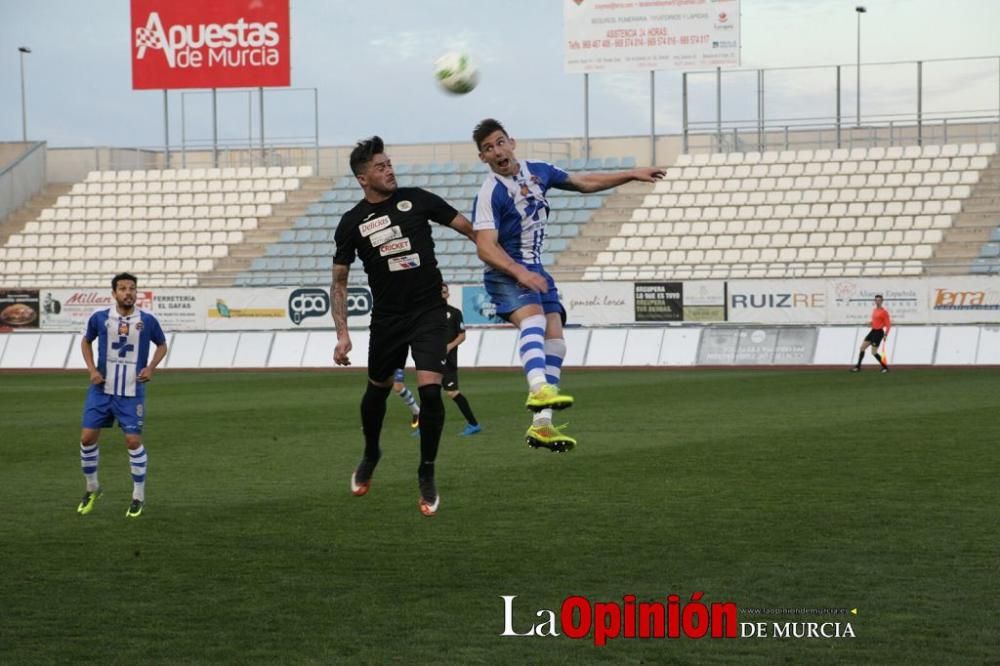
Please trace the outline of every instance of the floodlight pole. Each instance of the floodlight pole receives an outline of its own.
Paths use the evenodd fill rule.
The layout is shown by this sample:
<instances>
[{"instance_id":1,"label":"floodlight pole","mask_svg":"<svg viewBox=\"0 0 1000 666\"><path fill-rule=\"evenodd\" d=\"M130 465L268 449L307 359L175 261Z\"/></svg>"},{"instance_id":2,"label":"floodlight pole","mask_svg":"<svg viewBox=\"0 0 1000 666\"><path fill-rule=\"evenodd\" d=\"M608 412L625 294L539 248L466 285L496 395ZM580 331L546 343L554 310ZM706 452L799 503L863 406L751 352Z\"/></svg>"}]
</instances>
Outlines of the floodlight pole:
<instances>
[{"instance_id":1,"label":"floodlight pole","mask_svg":"<svg viewBox=\"0 0 1000 666\"><path fill-rule=\"evenodd\" d=\"M861 127L861 16L868 10L863 6L856 6L855 10L857 14L857 67L856 82L857 86L856 95L856 119L857 127Z\"/></svg>"},{"instance_id":2,"label":"floodlight pole","mask_svg":"<svg viewBox=\"0 0 1000 666\"><path fill-rule=\"evenodd\" d=\"M27 143L27 128L26 105L24 56L31 53L31 48L24 46L18 47L20 57L20 74L22 118L22 141Z\"/></svg>"}]
</instances>

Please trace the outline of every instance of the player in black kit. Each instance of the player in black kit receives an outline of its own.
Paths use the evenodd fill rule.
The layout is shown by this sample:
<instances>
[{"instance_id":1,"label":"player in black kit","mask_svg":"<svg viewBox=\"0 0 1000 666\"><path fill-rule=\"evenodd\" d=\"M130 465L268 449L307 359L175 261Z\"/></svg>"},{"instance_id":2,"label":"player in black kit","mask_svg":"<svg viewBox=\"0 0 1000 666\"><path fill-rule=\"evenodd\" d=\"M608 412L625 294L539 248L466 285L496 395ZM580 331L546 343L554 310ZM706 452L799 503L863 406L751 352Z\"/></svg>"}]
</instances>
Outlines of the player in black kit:
<instances>
[{"instance_id":1,"label":"player in black kit","mask_svg":"<svg viewBox=\"0 0 1000 666\"><path fill-rule=\"evenodd\" d=\"M449 289L447 284L442 284L442 297L446 304L448 328L447 361L443 377L443 386L446 393L460 409L467 422L465 428L459 434L463 436L469 436L477 434L483 429L476 419L466 398L459 390L458 375L458 346L464 342L466 337L462 311L447 304L449 296Z\"/></svg>"},{"instance_id":2,"label":"player in black kit","mask_svg":"<svg viewBox=\"0 0 1000 666\"><path fill-rule=\"evenodd\" d=\"M447 362L448 331L445 304L441 299L442 279L435 256L429 221L448 226L475 242L470 221L438 196L421 188L399 188L382 140L375 136L359 142L350 154L350 166L364 193L364 199L342 217L335 233L336 250L333 264L332 313L337 333L334 361L339 365L350 365L348 355L352 347L347 324L347 285L349 268L357 255L363 263L373 297L368 355L368 385L360 406L365 443L364 456L351 476L351 490L357 497L367 493L381 455L379 438L395 370L404 366L409 350L414 358L421 406L420 440L421 460L418 470L419 507L424 516L434 516L441 502L436 487L434 466L444 422L444 407L441 395L442 374Z\"/></svg>"}]
</instances>

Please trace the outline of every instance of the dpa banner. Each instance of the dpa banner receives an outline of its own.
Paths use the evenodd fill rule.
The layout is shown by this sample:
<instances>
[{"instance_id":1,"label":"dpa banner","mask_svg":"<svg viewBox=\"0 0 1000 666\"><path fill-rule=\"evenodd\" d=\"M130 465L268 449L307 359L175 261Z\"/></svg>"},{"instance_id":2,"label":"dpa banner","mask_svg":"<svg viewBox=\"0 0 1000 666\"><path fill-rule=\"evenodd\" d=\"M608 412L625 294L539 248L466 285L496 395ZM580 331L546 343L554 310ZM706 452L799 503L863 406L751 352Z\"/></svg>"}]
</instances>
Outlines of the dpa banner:
<instances>
[{"instance_id":1,"label":"dpa banner","mask_svg":"<svg viewBox=\"0 0 1000 666\"><path fill-rule=\"evenodd\" d=\"M219 88L232 87L269 87L290 85L290 41L289 0L169 0L131 0L131 31L133 89Z\"/></svg>"}]
</instances>

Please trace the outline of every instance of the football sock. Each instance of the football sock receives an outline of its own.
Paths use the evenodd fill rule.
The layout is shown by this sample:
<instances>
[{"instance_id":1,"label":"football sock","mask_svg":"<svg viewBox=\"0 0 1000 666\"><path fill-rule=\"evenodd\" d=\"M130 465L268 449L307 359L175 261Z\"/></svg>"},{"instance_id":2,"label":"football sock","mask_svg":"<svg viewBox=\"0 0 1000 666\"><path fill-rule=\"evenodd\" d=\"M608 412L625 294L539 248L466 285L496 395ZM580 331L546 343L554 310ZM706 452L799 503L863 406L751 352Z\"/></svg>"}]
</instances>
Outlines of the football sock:
<instances>
[{"instance_id":1,"label":"football sock","mask_svg":"<svg viewBox=\"0 0 1000 666\"><path fill-rule=\"evenodd\" d=\"M561 374L561 367L567 351L565 340L560 338L554 339L545 339L544 342L546 380L550 384L558 386L560 382Z\"/></svg>"},{"instance_id":2,"label":"football sock","mask_svg":"<svg viewBox=\"0 0 1000 666\"><path fill-rule=\"evenodd\" d=\"M143 445L141 443L137 449L129 449L130 466L133 483L133 493L132 498L140 501L144 501L144 488L146 476L147 464L147 455Z\"/></svg>"},{"instance_id":3,"label":"football sock","mask_svg":"<svg viewBox=\"0 0 1000 666\"><path fill-rule=\"evenodd\" d=\"M434 478L434 462L436 458L445 418L445 412L441 394L441 386L437 384L429 384L418 388L422 406L420 430L421 463L417 473L420 478Z\"/></svg>"},{"instance_id":4,"label":"football sock","mask_svg":"<svg viewBox=\"0 0 1000 666\"><path fill-rule=\"evenodd\" d=\"M86 479L86 489L91 492L95 491L99 488L98 475L99 453L99 445L96 443L90 446L84 445L81 441L80 448L80 455L81 467Z\"/></svg>"},{"instance_id":5,"label":"football sock","mask_svg":"<svg viewBox=\"0 0 1000 666\"><path fill-rule=\"evenodd\" d=\"M463 394L459 393L453 398L456 405L458 406L466 420L471 425L478 425L478 422L475 417L467 400Z\"/></svg>"},{"instance_id":6,"label":"football sock","mask_svg":"<svg viewBox=\"0 0 1000 666\"><path fill-rule=\"evenodd\" d=\"M857 368L860 368L864 358L864 351L861 351L859 355L858 361L856 365Z\"/></svg>"},{"instance_id":7,"label":"football sock","mask_svg":"<svg viewBox=\"0 0 1000 666\"><path fill-rule=\"evenodd\" d=\"M379 387L369 382L361 403L361 417L365 443L364 457L369 460L377 462L380 456L379 440L386 410L386 401L392 387Z\"/></svg>"},{"instance_id":8,"label":"football sock","mask_svg":"<svg viewBox=\"0 0 1000 666\"><path fill-rule=\"evenodd\" d=\"M875 359L879 362L882 367L886 367L886 364L883 359L881 355L877 352L873 352L873 355Z\"/></svg>"},{"instance_id":9,"label":"football sock","mask_svg":"<svg viewBox=\"0 0 1000 666\"><path fill-rule=\"evenodd\" d=\"M420 411L420 408L415 399L412 392L405 386L399 393L400 398L401 398L410 410L412 415L419 415Z\"/></svg>"},{"instance_id":10,"label":"football sock","mask_svg":"<svg viewBox=\"0 0 1000 666\"><path fill-rule=\"evenodd\" d=\"M546 367L544 347L544 334L546 323L545 316L540 314L526 317L520 322L519 345L519 352L522 365L531 391L535 391L546 382Z\"/></svg>"},{"instance_id":11,"label":"football sock","mask_svg":"<svg viewBox=\"0 0 1000 666\"><path fill-rule=\"evenodd\" d=\"M534 426L550 425L552 422L553 409L547 408L534 413L532 422Z\"/></svg>"}]
</instances>

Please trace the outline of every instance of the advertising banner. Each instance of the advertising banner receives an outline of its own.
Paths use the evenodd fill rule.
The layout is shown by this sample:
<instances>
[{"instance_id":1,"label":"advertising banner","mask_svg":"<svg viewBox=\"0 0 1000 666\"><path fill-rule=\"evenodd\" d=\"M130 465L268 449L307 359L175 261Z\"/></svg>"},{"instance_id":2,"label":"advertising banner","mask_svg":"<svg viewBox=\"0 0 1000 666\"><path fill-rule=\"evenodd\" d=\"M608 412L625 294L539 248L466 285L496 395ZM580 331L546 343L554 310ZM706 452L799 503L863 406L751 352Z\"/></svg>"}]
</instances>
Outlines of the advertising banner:
<instances>
[{"instance_id":1,"label":"advertising banner","mask_svg":"<svg viewBox=\"0 0 1000 666\"><path fill-rule=\"evenodd\" d=\"M327 289L315 287L296 288L202 289L206 312L206 330L264 330L314 328L332 329L333 325L331 313L331 299ZM347 301L348 323L351 329L369 326L372 306L371 291L366 287L349 287Z\"/></svg>"},{"instance_id":2,"label":"advertising banner","mask_svg":"<svg viewBox=\"0 0 1000 666\"><path fill-rule=\"evenodd\" d=\"M728 320L732 322L763 323L825 323L827 316L827 286L824 280L737 280L728 282Z\"/></svg>"},{"instance_id":3,"label":"advertising banner","mask_svg":"<svg viewBox=\"0 0 1000 666\"><path fill-rule=\"evenodd\" d=\"M202 299L202 291L194 289L165 289L155 289L152 295L152 312L159 320L162 328L166 331L205 330L206 326L206 308Z\"/></svg>"},{"instance_id":4,"label":"advertising banner","mask_svg":"<svg viewBox=\"0 0 1000 666\"><path fill-rule=\"evenodd\" d=\"M927 288L927 305L930 315L930 321L936 323L1000 323L1000 276L947 276L929 278L925 280Z\"/></svg>"},{"instance_id":5,"label":"advertising banner","mask_svg":"<svg viewBox=\"0 0 1000 666\"><path fill-rule=\"evenodd\" d=\"M736 328L705 328L702 332L699 342L696 365L733 365L741 329Z\"/></svg>"},{"instance_id":6,"label":"advertising banner","mask_svg":"<svg viewBox=\"0 0 1000 666\"><path fill-rule=\"evenodd\" d=\"M685 282L683 292L683 320L690 322L702 322L725 321L726 282L719 280Z\"/></svg>"},{"instance_id":7,"label":"advertising banner","mask_svg":"<svg viewBox=\"0 0 1000 666\"><path fill-rule=\"evenodd\" d=\"M208 3L201 0L131 0L131 49L133 89L221 88L232 87L269 87L290 85L290 39L289 0L214 0Z\"/></svg>"},{"instance_id":8,"label":"advertising banner","mask_svg":"<svg viewBox=\"0 0 1000 666\"><path fill-rule=\"evenodd\" d=\"M633 321L634 311L634 296L632 284L627 282L568 282L557 283L562 303L567 312L567 323L574 325L593 326L613 324L629 323Z\"/></svg>"},{"instance_id":9,"label":"advertising banner","mask_svg":"<svg viewBox=\"0 0 1000 666\"><path fill-rule=\"evenodd\" d=\"M874 297L880 293L883 297L883 306L889 311L892 323L925 323L929 321L929 313L926 301L926 284L922 279L888 278L844 278L827 281L828 303L827 323L840 324L851 323L865 326L870 324L872 311L874 307Z\"/></svg>"},{"instance_id":10,"label":"advertising banner","mask_svg":"<svg viewBox=\"0 0 1000 666\"><path fill-rule=\"evenodd\" d=\"M778 365L802 365L811 364L814 360L818 335L818 329L812 327L780 328L771 363Z\"/></svg>"},{"instance_id":11,"label":"advertising banner","mask_svg":"<svg viewBox=\"0 0 1000 666\"><path fill-rule=\"evenodd\" d=\"M642 322L683 321L683 282L638 282L634 284L635 322Z\"/></svg>"},{"instance_id":12,"label":"advertising banner","mask_svg":"<svg viewBox=\"0 0 1000 666\"><path fill-rule=\"evenodd\" d=\"M39 328L39 291L34 289L2 288L0 292L0 330Z\"/></svg>"},{"instance_id":13,"label":"advertising banner","mask_svg":"<svg viewBox=\"0 0 1000 666\"><path fill-rule=\"evenodd\" d=\"M82 332L91 314L98 309L104 309L113 306L115 302L109 287L68 289L44 289L40 291L41 311L41 329ZM140 288L136 296L136 306L154 313L159 317L160 313L155 310L153 290ZM165 323L161 320L164 330L170 330Z\"/></svg>"},{"instance_id":14,"label":"advertising banner","mask_svg":"<svg viewBox=\"0 0 1000 666\"><path fill-rule=\"evenodd\" d=\"M688 70L740 64L740 0L661 0L654 2L596 2L592 0L563 0L565 70L570 73L610 71Z\"/></svg>"}]
</instances>

